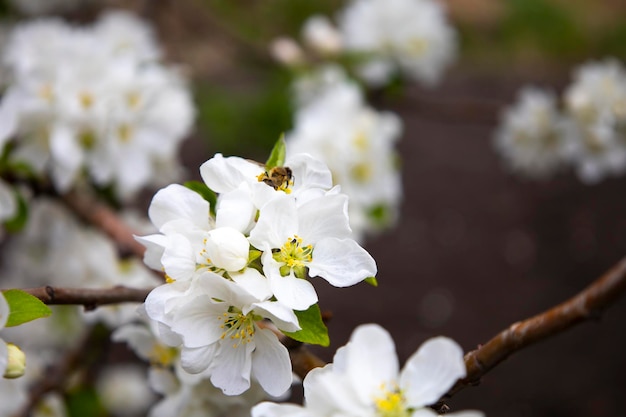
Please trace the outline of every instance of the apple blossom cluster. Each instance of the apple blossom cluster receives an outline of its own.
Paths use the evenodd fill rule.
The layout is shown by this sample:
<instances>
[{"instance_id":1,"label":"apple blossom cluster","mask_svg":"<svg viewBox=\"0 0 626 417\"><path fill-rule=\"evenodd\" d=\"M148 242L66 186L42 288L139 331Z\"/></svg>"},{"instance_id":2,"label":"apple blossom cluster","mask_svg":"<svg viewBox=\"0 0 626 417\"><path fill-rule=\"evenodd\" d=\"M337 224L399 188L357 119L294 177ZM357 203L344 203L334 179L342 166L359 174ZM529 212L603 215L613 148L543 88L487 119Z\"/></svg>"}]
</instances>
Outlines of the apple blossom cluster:
<instances>
[{"instance_id":1,"label":"apple blossom cluster","mask_svg":"<svg viewBox=\"0 0 626 417\"><path fill-rule=\"evenodd\" d=\"M207 417L218 417L227 415L231 417L249 417L251 408L260 401L268 398L261 387L253 381L250 389L238 396L227 396L210 382L210 374L206 372L195 374L188 373L181 367L180 358L180 349L166 345L157 338L158 332L156 322L148 322L147 318L142 316L144 322L128 324L116 330L112 335L112 339L119 342L126 342L139 357L150 364L146 385L163 398L151 406L148 417L194 416L199 415Z\"/></svg>"},{"instance_id":2,"label":"apple blossom cluster","mask_svg":"<svg viewBox=\"0 0 626 417\"><path fill-rule=\"evenodd\" d=\"M101 232L81 224L66 207L50 199L40 198L29 202L29 217L26 225L21 233L6 241L2 256L2 274L6 277L2 285L27 288L47 285L78 288L110 288L119 285L135 288L148 288L157 285L161 281L138 259L121 259L113 242ZM100 307L92 311L80 312L87 322L103 322L109 327L114 328L135 319L136 304L126 303ZM150 225L143 225L143 230L153 230ZM125 216L130 222L133 218L129 214Z\"/></svg>"},{"instance_id":3,"label":"apple blossom cluster","mask_svg":"<svg viewBox=\"0 0 626 417\"><path fill-rule=\"evenodd\" d=\"M160 185L173 181L179 169L176 154L180 142L190 131L194 112L190 94L179 72L162 64L160 52L151 29L147 24L125 12L111 12L89 27L75 27L53 18L38 20L15 26L2 53L2 63L7 74L8 84L0 105L0 144L12 139L9 155L11 161L26 163L35 173L49 175L58 192L66 192L80 181L89 180L100 187L112 186L118 199L131 198L141 188L150 184Z\"/></svg>"},{"instance_id":4,"label":"apple blossom cluster","mask_svg":"<svg viewBox=\"0 0 626 417\"><path fill-rule=\"evenodd\" d=\"M521 92L517 103L504 112L501 125L495 135L495 145L513 171L528 177L546 177L565 165L573 166L579 178L586 184L594 184L611 175L622 175L626 170L626 77L626 70L621 63L612 58L603 61L586 63L575 71L573 83L566 88L562 99L563 105L560 111L553 95L540 89L526 89Z\"/></svg>"},{"instance_id":5,"label":"apple blossom cluster","mask_svg":"<svg viewBox=\"0 0 626 417\"><path fill-rule=\"evenodd\" d=\"M307 152L325 162L331 170L334 183L341 185L341 190L350 197L349 207L350 227L361 241L366 233L380 230L393 224L398 217L398 208L402 195L401 178L398 163L399 157L394 149L403 128L401 121L394 113L377 111L366 105L361 91L356 84L348 80L339 67L328 67L308 79L302 78L296 85L300 104L296 111L293 130L286 135L287 147L291 153Z\"/></svg>"},{"instance_id":6,"label":"apple blossom cluster","mask_svg":"<svg viewBox=\"0 0 626 417\"><path fill-rule=\"evenodd\" d=\"M157 192L149 208L149 216L160 233L136 238L147 247L144 260L148 266L165 272L168 283L155 288L145 300L145 310L148 317L158 324L160 340L169 346L180 347L181 367L189 373L208 373L213 384L228 395L240 394L249 388L252 377L269 395L280 396L290 387L292 380L291 364L288 353L274 332L274 327L300 341L327 344L319 339L326 332L317 306L318 296L308 278L321 277L336 287L347 287L376 275L376 262L351 236L348 214L348 197L332 184L331 172L323 163L306 154L285 154L284 141L278 141L266 166L241 158L216 155L199 167L203 182L193 185L195 190L174 184Z\"/></svg>"},{"instance_id":7,"label":"apple blossom cluster","mask_svg":"<svg viewBox=\"0 0 626 417\"><path fill-rule=\"evenodd\" d=\"M305 405L262 403L253 408L252 417L419 417L438 416L429 406L436 403L458 380L466 375L462 349L453 340L443 337L429 338L409 359L400 372L394 343L388 332L377 324L360 325L355 329L348 343L336 352L333 363L321 368L314 369L304 378ZM482 412L466 411L446 414L452 416L475 417L485 416Z\"/></svg>"},{"instance_id":8,"label":"apple blossom cluster","mask_svg":"<svg viewBox=\"0 0 626 417\"><path fill-rule=\"evenodd\" d=\"M370 86L377 87L385 85L398 73L430 87L439 81L444 70L449 66L456 56L456 32L447 20L444 7L440 2L433 0L354 0L338 13L336 26L326 17L317 15L309 18L305 23L302 30L302 36L305 46L314 54L326 59L344 55L355 62L358 75ZM281 62L291 66L302 66L307 64L306 52L291 38L279 38L272 46L273 55Z\"/></svg>"}]
</instances>

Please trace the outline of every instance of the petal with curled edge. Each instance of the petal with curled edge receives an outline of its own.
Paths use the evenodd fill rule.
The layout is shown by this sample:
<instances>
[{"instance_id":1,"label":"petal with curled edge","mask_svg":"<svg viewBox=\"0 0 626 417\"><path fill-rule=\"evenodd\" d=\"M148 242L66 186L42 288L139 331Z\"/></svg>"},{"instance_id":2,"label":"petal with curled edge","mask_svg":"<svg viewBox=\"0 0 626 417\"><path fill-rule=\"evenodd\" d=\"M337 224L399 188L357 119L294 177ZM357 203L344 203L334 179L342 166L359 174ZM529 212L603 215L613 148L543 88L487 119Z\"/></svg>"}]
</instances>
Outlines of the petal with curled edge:
<instances>
[{"instance_id":1,"label":"petal with curled edge","mask_svg":"<svg viewBox=\"0 0 626 417\"><path fill-rule=\"evenodd\" d=\"M288 350L280 342L275 334L270 329L261 329L257 327L255 332L254 339L256 347L252 355L252 374L258 381L264 390L269 394L273 396L279 396L283 394L290 388L293 379L292 368Z\"/></svg>"},{"instance_id":2,"label":"petal with curled edge","mask_svg":"<svg viewBox=\"0 0 626 417\"><path fill-rule=\"evenodd\" d=\"M308 264L309 268L309 275L313 277L318 276L322 277L332 285L338 287L345 287L353 285L365 279L376 275L377 269L375 261L370 254L352 239L346 239L326 238L319 241L315 246L312 261Z\"/></svg>"}]
</instances>

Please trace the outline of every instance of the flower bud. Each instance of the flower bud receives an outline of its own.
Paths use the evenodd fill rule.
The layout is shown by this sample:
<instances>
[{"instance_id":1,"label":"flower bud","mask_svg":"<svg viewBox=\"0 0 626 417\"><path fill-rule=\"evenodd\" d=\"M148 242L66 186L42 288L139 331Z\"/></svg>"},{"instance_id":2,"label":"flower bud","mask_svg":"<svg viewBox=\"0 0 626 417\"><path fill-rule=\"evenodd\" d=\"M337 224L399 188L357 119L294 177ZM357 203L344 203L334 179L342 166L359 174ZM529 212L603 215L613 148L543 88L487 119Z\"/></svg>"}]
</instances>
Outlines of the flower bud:
<instances>
[{"instance_id":1,"label":"flower bud","mask_svg":"<svg viewBox=\"0 0 626 417\"><path fill-rule=\"evenodd\" d=\"M302 36L307 45L308 45L316 51L324 55L334 55L342 51L343 45L342 37L340 33L331 23L326 17L320 16L313 16L306 21L303 28Z\"/></svg>"},{"instance_id":2,"label":"flower bud","mask_svg":"<svg viewBox=\"0 0 626 417\"><path fill-rule=\"evenodd\" d=\"M282 37L274 40L270 47L270 53L277 61L289 67L297 66L303 64L305 60L304 53L298 44L291 38Z\"/></svg>"},{"instance_id":3,"label":"flower bud","mask_svg":"<svg viewBox=\"0 0 626 417\"><path fill-rule=\"evenodd\" d=\"M23 351L17 346L13 344L8 343L7 346L8 356L8 360L6 369L4 374L4 378L12 379L21 377L25 373L26 365L26 357Z\"/></svg>"}]
</instances>

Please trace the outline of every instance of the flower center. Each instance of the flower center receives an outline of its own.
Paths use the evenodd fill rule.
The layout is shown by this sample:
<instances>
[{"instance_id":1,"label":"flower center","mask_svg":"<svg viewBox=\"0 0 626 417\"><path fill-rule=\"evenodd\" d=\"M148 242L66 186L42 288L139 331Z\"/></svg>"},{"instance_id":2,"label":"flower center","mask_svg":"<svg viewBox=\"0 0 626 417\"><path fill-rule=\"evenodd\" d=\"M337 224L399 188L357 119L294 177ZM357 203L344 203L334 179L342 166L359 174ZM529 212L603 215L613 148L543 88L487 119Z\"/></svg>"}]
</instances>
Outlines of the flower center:
<instances>
[{"instance_id":1,"label":"flower center","mask_svg":"<svg viewBox=\"0 0 626 417\"><path fill-rule=\"evenodd\" d=\"M379 417L410 417L409 409L407 410L404 397L401 391L397 389L391 391L383 390L383 396L375 399L374 401L376 408L376 415Z\"/></svg>"},{"instance_id":2,"label":"flower center","mask_svg":"<svg viewBox=\"0 0 626 417\"><path fill-rule=\"evenodd\" d=\"M281 276L287 276L293 270L296 277L301 278L306 278L306 264L312 261L313 245L303 245L302 240L299 236L295 235L293 237L289 238L283 246L279 249L275 249L273 255L274 260L283 264L280 268L280 272Z\"/></svg>"},{"instance_id":3,"label":"flower center","mask_svg":"<svg viewBox=\"0 0 626 417\"><path fill-rule=\"evenodd\" d=\"M261 318L256 317L252 312L245 315L238 309L234 307L230 307L228 311L219 316L218 320L223 321L219 328L224 329L220 339L224 340L229 339L233 342L232 348L237 348L242 345L252 342L255 332L255 322Z\"/></svg>"},{"instance_id":4,"label":"flower center","mask_svg":"<svg viewBox=\"0 0 626 417\"><path fill-rule=\"evenodd\" d=\"M207 249L207 245L208 239L204 237L203 242L204 247L200 250L200 254L201 260L196 266L196 270L204 269L220 274L224 272L224 270L214 265L210 257Z\"/></svg>"},{"instance_id":5,"label":"flower center","mask_svg":"<svg viewBox=\"0 0 626 417\"><path fill-rule=\"evenodd\" d=\"M156 364L163 366L168 366L173 363L178 353L177 349L173 347L166 346L156 342L149 354L149 358L151 363Z\"/></svg>"},{"instance_id":6,"label":"flower center","mask_svg":"<svg viewBox=\"0 0 626 417\"><path fill-rule=\"evenodd\" d=\"M257 180L264 183L269 186L273 187L277 191L279 190L285 192L286 194L290 194L292 190L288 187L292 187L294 185L294 181L292 171L289 167L275 167L267 171L266 171L257 176Z\"/></svg>"}]
</instances>

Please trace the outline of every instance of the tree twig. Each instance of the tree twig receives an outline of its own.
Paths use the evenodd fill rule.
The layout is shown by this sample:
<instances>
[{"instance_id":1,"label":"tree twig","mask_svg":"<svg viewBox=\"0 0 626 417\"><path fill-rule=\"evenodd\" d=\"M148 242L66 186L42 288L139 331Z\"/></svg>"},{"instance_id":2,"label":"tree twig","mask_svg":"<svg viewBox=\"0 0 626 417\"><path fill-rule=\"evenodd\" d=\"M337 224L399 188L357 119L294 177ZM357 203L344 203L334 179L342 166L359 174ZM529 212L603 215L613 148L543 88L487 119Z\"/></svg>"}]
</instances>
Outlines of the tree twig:
<instances>
[{"instance_id":1,"label":"tree twig","mask_svg":"<svg viewBox=\"0 0 626 417\"><path fill-rule=\"evenodd\" d=\"M87 193L79 193L75 191L61 196L61 200L81 218L86 222L106 233L117 245L120 251L124 254L132 254L142 260L145 251L145 247L134 239L134 231L120 219L116 212L100 202Z\"/></svg>"},{"instance_id":2,"label":"tree twig","mask_svg":"<svg viewBox=\"0 0 626 417\"><path fill-rule=\"evenodd\" d=\"M37 381L29 390L29 398L23 409L13 417L30 417L38 404L47 393L62 390L75 371L82 363L86 352L91 348L100 344L102 337L102 333L97 326L92 326L85 331L81 338L75 346L60 357L58 361L45 372L42 378Z\"/></svg>"},{"instance_id":3,"label":"tree twig","mask_svg":"<svg viewBox=\"0 0 626 417\"><path fill-rule=\"evenodd\" d=\"M47 286L35 288L20 289L38 298L46 304L53 305L82 305L88 310L92 310L101 305L114 304L128 302L143 302L149 293L154 288L145 288L139 289L120 286L102 289L74 288L64 288L58 287Z\"/></svg>"},{"instance_id":4,"label":"tree twig","mask_svg":"<svg viewBox=\"0 0 626 417\"><path fill-rule=\"evenodd\" d=\"M447 396L451 396L466 387L476 385L480 382L481 377L515 352L563 331L583 321L599 317L600 313L614 302L626 292L626 256L602 276L574 297L544 312L533 317L513 324L483 345L465 355L465 362L467 370L467 376L461 380L448 392Z\"/></svg>"}]
</instances>

